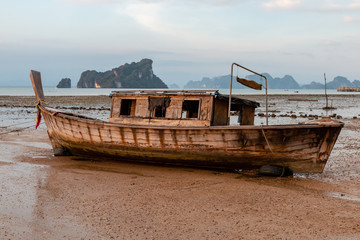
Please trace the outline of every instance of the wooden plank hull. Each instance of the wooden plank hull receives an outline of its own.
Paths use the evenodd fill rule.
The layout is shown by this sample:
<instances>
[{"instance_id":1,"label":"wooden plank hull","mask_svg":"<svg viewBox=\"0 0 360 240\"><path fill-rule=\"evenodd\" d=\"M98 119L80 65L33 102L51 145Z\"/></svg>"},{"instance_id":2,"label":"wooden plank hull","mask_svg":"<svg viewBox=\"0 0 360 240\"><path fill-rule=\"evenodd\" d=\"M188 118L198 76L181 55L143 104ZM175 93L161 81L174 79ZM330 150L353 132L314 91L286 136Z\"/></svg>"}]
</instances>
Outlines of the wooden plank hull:
<instances>
[{"instance_id":1,"label":"wooden plank hull","mask_svg":"<svg viewBox=\"0 0 360 240\"><path fill-rule=\"evenodd\" d=\"M193 166L228 169L257 169L263 165L270 164L289 167L294 173L321 173L327 161L331 151L344 123L324 123L272 126L223 126L189 127L165 127L130 125L102 121L78 116L61 112L40 106L54 150L60 148L66 149L75 155L82 155L108 157L116 160L164 164Z\"/></svg>"}]
</instances>

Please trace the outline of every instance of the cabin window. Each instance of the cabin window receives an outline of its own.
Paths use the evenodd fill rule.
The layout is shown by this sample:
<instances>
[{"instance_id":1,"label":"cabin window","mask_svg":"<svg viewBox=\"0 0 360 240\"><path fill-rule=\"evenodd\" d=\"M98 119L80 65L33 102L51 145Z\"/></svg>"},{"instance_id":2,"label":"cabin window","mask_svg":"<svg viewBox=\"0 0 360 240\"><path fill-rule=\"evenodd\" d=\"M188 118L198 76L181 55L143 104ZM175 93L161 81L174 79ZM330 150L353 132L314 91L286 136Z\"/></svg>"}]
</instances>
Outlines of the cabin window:
<instances>
[{"instance_id":1,"label":"cabin window","mask_svg":"<svg viewBox=\"0 0 360 240\"><path fill-rule=\"evenodd\" d=\"M120 114L120 115L129 116L134 116L135 114L136 100L128 99L122 99L121 103Z\"/></svg>"},{"instance_id":2,"label":"cabin window","mask_svg":"<svg viewBox=\"0 0 360 240\"><path fill-rule=\"evenodd\" d=\"M199 114L199 100L185 100L183 101L182 112L182 118L198 118Z\"/></svg>"},{"instance_id":3,"label":"cabin window","mask_svg":"<svg viewBox=\"0 0 360 240\"><path fill-rule=\"evenodd\" d=\"M166 116L166 110L168 106L169 106L171 101L169 97L149 97L149 110L152 117L161 118L165 118Z\"/></svg>"}]
</instances>

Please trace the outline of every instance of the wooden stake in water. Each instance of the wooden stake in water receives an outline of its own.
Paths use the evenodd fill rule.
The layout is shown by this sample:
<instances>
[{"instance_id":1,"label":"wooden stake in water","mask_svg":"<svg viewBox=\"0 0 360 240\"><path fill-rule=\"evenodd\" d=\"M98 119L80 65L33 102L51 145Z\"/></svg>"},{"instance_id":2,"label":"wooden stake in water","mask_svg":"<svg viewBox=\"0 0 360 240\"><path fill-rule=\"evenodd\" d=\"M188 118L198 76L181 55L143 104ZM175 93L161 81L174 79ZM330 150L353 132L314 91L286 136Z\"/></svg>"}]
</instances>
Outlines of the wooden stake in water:
<instances>
[{"instance_id":1,"label":"wooden stake in water","mask_svg":"<svg viewBox=\"0 0 360 240\"><path fill-rule=\"evenodd\" d=\"M326 74L324 73L325 86L325 90L326 106L322 108L325 110L326 110L326 116L328 116L328 110L332 110L337 108L333 107L333 99L331 99L331 105L329 108L328 103L328 97L327 93L326 78Z\"/></svg>"},{"instance_id":2,"label":"wooden stake in water","mask_svg":"<svg viewBox=\"0 0 360 240\"><path fill-rule=\"evenodd\" d=\"M327 94L326 79L326 74L324 73L325 86L325 90L326 104L326 109L328 109L328 98Z\"/></svg>"}]
</instances>

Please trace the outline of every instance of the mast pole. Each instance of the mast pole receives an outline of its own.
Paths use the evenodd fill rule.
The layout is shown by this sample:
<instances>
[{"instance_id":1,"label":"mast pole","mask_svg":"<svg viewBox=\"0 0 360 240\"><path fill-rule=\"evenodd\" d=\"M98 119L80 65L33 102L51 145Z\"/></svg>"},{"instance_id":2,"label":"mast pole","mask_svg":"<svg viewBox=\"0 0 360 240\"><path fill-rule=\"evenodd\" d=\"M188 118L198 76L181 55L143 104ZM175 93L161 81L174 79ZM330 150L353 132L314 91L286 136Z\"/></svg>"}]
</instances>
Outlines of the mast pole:
<instances>
[{"instance_id":1,"label":"mast pole","mask_svg":"<svg viewBox=\"0 0 360 240\"><path fill-rule=\"evenodd\" d=\"M229 93L229 98L228 111L228 115L227 124L230 125L230 117L231 105L232 91L232 87L233 71L233 67L235 63L232 63L231 68L231 74Z\"/></svg>"}]
</instances>

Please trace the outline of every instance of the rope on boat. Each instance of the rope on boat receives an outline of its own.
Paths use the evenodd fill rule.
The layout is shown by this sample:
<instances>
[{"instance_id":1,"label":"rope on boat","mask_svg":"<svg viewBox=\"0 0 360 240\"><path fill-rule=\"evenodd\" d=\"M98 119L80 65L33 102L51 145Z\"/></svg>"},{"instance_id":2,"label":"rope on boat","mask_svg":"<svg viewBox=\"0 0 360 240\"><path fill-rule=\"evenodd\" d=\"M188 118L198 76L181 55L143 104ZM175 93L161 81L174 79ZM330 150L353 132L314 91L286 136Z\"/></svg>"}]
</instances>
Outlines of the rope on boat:
<instances>
[{"instance_id":1,"label":"rope on boat","mask_svg":"<svg viewBox=\"0 0 360 240\"><path fill-rule=\"evenodd\" d=\"M273 153L272 149L266 136L262 125L261 124L261 129L264 137L271 152L272 153Z\"/></svg>"}]
</instances>

